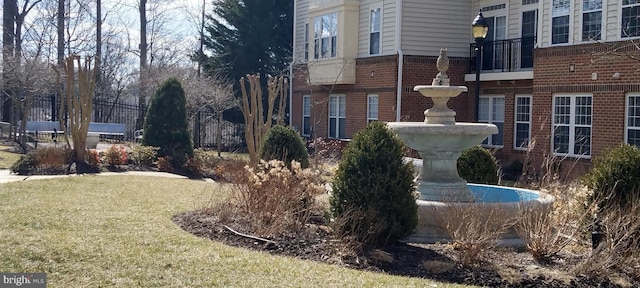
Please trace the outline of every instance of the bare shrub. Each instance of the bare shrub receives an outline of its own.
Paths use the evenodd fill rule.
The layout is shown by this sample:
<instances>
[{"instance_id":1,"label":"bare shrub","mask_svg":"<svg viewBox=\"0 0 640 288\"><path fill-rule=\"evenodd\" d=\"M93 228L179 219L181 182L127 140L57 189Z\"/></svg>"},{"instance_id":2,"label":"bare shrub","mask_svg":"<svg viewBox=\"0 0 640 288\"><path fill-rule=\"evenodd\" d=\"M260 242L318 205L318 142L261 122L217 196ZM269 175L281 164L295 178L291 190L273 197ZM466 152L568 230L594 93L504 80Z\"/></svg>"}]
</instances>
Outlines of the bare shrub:
<instances>
[{"instance_id":1,"label":"bare shrub","mask_svg":"<svg viewBox=\"0 0 640 288\"><path fill-rule=\"evenodd\" d=\"M351 251L357 252L362 251L365 247L365 243L372 243L385 230L387 226L382 217L379 217L379 212L373 206L366 209L360 207L347 210L339 217L335 218L331 223L333 230L337 232L338 236L347 247Z\"/></svg>"},{"instance_id":2,"label":"bare shrub","mask_svg":"<svg viewBox=\"0 0 640 288\"><path fill-rule=\"evenodd\" d=\"M71 151L64 147L50 147L42 147L35 150L31 152L35 161L35 166L37 170L41 172L57 174L58 173L63 173L66 171L66 167L70 160Z\"/></svg>"},{"instance_id":3,"label":"bare shrub","mask_svg":"<svg viewBox=\"0 0 640 288\"><path fill-rule=\"evenodd\" d=\"M452 244L458 256L458 262L464 266L474 266L479 262L480 258L484 252L496 246L501 238L513 225L514 220L507 216L508 212L506 208L493 205L490 206L482 203L450 203L436 209L436 214L444 225L444 232L448 234L452 240Z\"/></svg>"},{"instance_id":4,"label":"bare shrub","mask_svg":"<svg viewBox=\"0 0 640 288\"><path fill-rule=\"evenodd\" d=\"M583 263L577 267L577 272L591 275L604 277L608 276L613 272L620 272L640 281L640 220L640 196L633 196L625 206L609 205L604 209L599 209L597 218L605 239L598 247L594 249L588 259Z\"/></svg>"},{"instance_id":5,"label":"bare shrub","mask_svg":"<svg viewBox=\"0 0 640 288\"><path fill-rule=\"evenodd\" d=\"M214 180L220 180L225 181L231 183L246 183L247 177L245 167L248 162L239 158L228 158L230 159L225 159L215 165L214 172Z\"/></svg>"},{"instance_id":6,"label":"bare shrub","mask_svg":"<svg viewBox=\"0 0 640 288\"><path fill-rule=\"evenodd\" d=\"M542 191L555 197L555 202L549 207L539 204L535 204L527 206L521 206L517 218L517 223L515 227L518 234L524 242L527 249L536 260L540 262L548 262L552 260L565 248L576 240L585 229L584 224L590 212L586 207L586 202L590 195L589 190L582 186L576 184L568 186L556 185Z\"/></svg>"},{"instance_id":7,"label":"bare shrub","mask_svg":"<svg viewBox=\"0 0 640 288\"><path fill-rule=\"evenodd\" d=\"M247 173L246 182L236 183L233 195L235 203L241 212L248 214L253 222L251 231L263 236L276 235L286 231L296 231L303 227L311 215L315 201L314 197L325 192L324 187L320 184L318 172L310 169L302 169L298 161L291 161L291 171L286 166L284 162L278 160L262 161L254 167L244 166Z\"/></svg>"},{"instance_id":8,"label":"bare shrub","mask_svg":"<svg viewBox=\"0 0 640 288\"><path fill-rule=\"evenodd\" d=\"M342 143L338 140L327 139L320 137L308 141L308 146L311 151L309 155L312 161L312 164L337 163L340 159L342 155Z\"/></svg>"}]
</instances>

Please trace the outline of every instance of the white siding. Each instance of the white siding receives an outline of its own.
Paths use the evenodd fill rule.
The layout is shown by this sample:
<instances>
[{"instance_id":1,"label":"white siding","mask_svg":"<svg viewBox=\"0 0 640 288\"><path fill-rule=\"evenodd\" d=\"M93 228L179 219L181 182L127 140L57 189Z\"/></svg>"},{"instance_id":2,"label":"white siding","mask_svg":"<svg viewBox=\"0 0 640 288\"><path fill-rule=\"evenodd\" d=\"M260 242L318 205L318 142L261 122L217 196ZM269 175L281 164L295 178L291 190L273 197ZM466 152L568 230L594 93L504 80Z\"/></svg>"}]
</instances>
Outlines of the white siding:
<instances>
[{"instance_id":1,"label":"white siding","mask_svg":"<svg viewBox=\"0 0 640 288\"><path fill-rule=\"evenodd\" d=\"M572 0L571 3L570 22L572 26L570 26L569 37L569 44L576 44L582 42L582 0Z\"/></svg>"},{"instance_id":2,"label":"white siding","mask_svg":"<svg viewBox=\"0 0 640 288\"><path fill-rule=\"evenodd\" d=\"M552 5L551 0L541 0L542 5L541 6L541 11L539 11L539 20L542 24L542 30L538 34L540 38L539 43L541 43L541 47L546 47L550 46L551 40L551 33L550 29L551 23L551 7Z\"/></svg>"},{"instance_id":3,"label":"white siding","mask_svg":"<svg viewBox=\"0 0 640 288\"><path fill-rule=\"evenodd\" d=\"M459 57L469 57L469 45L471 41L471 32L470 23L476 15L471 13L471 1L465 0L433 0L429 1L419 0L403 0L402 23L402 48L405 55L424 55L437 56L441 48L448 48L448 56Z\"/></svg>"},{"instance_id":4,"label":"white siding","mask_svg":"<svg viewBox=\"0 0 640 288\"><path fill-rule=\"evenodd\" d=\"M360 0L360 12L358 57L368 57L369 55L370 12L372 8L379 7L382 9L381 26L381 32L382 42L380 55L388 55L396 53L395 46L395 1L385 0L386 1L376 0Z\"/></svg>"},{"instance_id":5,"label":"white siding","mask_svg":"<svg viewBox=\"0 0 640 288\"><path fill-rule=\"evenodd\" d=\"M605 27L603 27L603 40L608 41L614 41L618 40L620 36L621 26L621 0L603 0L603 18L606 17L604 23Z\"/></svg>"},{"instance_id":6,"label":"white siding","mask_svg":"<svg viewBox=\"0 0 640 288\"><path fill-rule=\"evenodd\" d=\"M506 8L485 12L483 12L483 16L487 17L496 16L506 16L507 23L506 38L507 39L521 38L521 24L522 12L537 9L537 4L522 6L522 0L486 0L475 2L472 9L473 13L471 21L475 17L482 8L501 4L505 4ZM469 20L469 25L472 23Z\"/></svg>"},{"instance_id":7,"label":"white siding","mask_svg":"<svg viewBox=\"0 0 640 288\"><path fill-rule=\"evenodd\" d=\"M305 23L308 23L309 0L296 0L295 4L296 6L294 23L295 27L295 33L293 41L294 45L294 62L299 63L304 62L304 55L305 49L304 45L305 35ZM311 35L309 35L310 46L312 43Z\"/></svg>"}]
</instances>

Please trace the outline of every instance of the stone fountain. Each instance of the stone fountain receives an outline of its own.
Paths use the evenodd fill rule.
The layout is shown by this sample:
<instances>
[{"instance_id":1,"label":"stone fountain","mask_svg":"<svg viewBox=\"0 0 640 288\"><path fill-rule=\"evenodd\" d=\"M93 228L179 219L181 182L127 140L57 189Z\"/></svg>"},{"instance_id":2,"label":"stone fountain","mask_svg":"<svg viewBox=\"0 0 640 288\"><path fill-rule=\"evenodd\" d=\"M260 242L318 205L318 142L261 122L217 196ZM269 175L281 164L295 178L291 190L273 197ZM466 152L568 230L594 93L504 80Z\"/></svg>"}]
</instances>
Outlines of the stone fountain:
<instances>
[{"instance_id":1,"label":"stone fountain","mask_svg":"<svg viewBox=\"0 0 640 288\"><path fill-rule=\"evenodd\" d=\"M446 205L457 205L461 207L482 203L483 210L500 207L501 211L508 211L505 217L514 216L520 206L529 205L550 205L554 199L550 196L542 194L536 191L487 185L476 185L468 184L457 173L457 160L463 151L479 144L490 135L498 133L498 129L494 124L474 123L456 123L455 118L456 112L446 107L449 99L467 91L467 86L450 86L450 80L446 74L449 64L446 49L442 49L436 65L439 72L430 85L415 86L414 90L433 100L434 106L424 112L425 118L424 122L391 122L387 124L410 148L417 150L422 159L416 187L419 193L418 204L419 223L414 234L409 240L413 242L426 243L445 242L451 239L443 231L443 223L439 223L436 210ZM513 232L503 238L506 245L519 246L523 242Z\"/></svg>"}]
</instances>

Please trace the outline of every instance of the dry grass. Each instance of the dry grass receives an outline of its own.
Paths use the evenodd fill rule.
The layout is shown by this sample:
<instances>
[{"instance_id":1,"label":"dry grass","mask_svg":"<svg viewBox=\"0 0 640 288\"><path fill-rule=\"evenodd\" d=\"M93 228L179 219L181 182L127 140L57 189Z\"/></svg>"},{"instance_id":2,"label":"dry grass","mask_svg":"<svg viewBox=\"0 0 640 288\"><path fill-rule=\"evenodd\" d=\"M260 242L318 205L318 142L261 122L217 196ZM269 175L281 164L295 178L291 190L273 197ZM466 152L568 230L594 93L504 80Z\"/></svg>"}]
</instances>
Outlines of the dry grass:
<instances>
[{"instance_id":1,"label":"dry grass","mask_svg":"<svg viewBox=\"0 0 640 288\"><path fill-rule=\"evenodd\" d=\"M6 146L0 145L0 169L7 169L14 163L19 160L22 154L11 152L13 148L12 146Z\"/></svg>"},{"instance_id":2,"label":"dry grass","mask_svg":"<svg viewBox=\"0 0 640 288\"><path fill-rule=\"evenodd\" d=\"M577 268L578 272L584 273L597 276L605 276L611 271L621 272L632 277L637 281L640 281L640 220L640 196L635 196L623 207L612 205L598 211L599 226L604 235L604 240L597 248L593 250L588 260Z\"/></svg>"},{"instance_id":3,"label":"dry grass","mask_svg":"<svg viewBox=\"0 0 640 288\"><path fill-rule=\"evenodd\" d=\"M576 183L567 186L555 185L543 191L554 196L555 200L551 207L545 207L539 204L521 208L518 214L516 225L516 230L524 242L527 249L538 262L549 262L555 258L568 246L577 242L582 234L586 231L585 221L589 216L591 211L587 207L587 200L590 194L586 188Z\"/></svg>"},{"instance_id":4,"label":"dry grass","mask_svg":"<svg viewBox=\"0 0 640 288\"><path fill-rule=\"evenodd\" d=\"M446 204L436 210L440 222L444 224L444 230L451 237L453 247L457 252L458 258L458 262L464 266L474 266L478 263L484 252L496 246L503 235L512 227L514 219L509 219L507 211L503 208L495 206L490 206L480 203L453 203L451 204Z\"/></svg>"},{"instance_id":5,"label":"dry grass","mask_svg":"<svg viewBox=\"0 0 640 288\"><path fill-rule=\"evenodd\" d=\"M246 181L236 183L232 196L237 207L241 213L248 215L253 222L250 230L262 236L276 235L288 231L299 231L308 221L315 207L315 197L324 194L325 190L319 181L320 176L318 172L309 168L303 170L297 161L291 162L291 171L282 161L276 160L265 161L261 160L255 167L246 167L245 175Z\"/></svg>"},{"instance_id":6,"label":"dry grass","mask_svg":"<svg viewBox=\"0 0 640 288\"><path fill-rule=\"evenodd\" d=\"M82 176L61 179L19 182L0 185L0 230L3 238L0 242L0 271L24 272L46 272L49 287L319 287L469 287L460 285L438 283L425 279L409 278L359 271L235 248L192 235L178 228L171 220L172 215L188 210L193 210L226 200L230 186L220 186L202 181L132 176Z\"/></svg>"}]
</instances>

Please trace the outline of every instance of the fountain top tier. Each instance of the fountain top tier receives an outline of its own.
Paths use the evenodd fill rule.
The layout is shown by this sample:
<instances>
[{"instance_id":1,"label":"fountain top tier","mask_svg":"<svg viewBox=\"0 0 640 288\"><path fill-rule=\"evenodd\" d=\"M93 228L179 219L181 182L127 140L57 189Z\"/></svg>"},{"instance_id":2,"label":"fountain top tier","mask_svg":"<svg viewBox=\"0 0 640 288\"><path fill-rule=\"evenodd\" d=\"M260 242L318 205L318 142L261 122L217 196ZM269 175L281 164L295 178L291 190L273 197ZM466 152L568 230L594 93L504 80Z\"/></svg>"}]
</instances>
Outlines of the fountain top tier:
<instances>
[{"instance_id":1,"label":"fountain top tier","mask_svg":"<svg viewBox=\"0 0 640 288\"><path fill-rule=\"evenodd\" d=\"M420 92L423 96L432 98L434 106L424 112L425 118L424 122L428 124L455 124L455 118L456 112L447 107L447 103L451 97L457 97L460 93L468 91L466 86L450 86L450 80L446 73L449 67L449 59L446 54L447 50L443 48L436 62L436 66L439 72L433 80L431 85L420 85L414 87L414 91Z\"/></svg>"}]
</instances>

